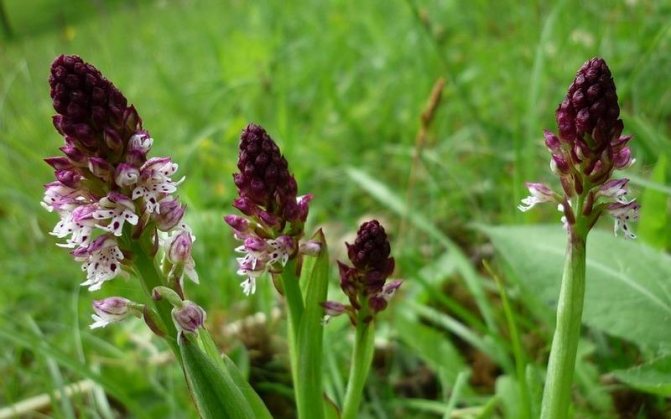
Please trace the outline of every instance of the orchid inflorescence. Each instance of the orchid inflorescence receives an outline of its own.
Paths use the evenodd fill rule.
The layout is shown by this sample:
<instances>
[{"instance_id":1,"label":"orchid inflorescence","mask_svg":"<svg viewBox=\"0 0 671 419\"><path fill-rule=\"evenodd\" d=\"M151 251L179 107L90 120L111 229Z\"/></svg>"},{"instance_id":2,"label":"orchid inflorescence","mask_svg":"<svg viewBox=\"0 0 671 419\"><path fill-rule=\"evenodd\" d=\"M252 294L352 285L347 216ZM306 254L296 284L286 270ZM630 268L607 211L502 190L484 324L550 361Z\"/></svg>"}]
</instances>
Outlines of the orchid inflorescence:
<instances>
[{"instance_id":1,"label":"orchid inflorescence","mask_svg":"<svg viewBox=\"0 0 671 419\"><path fill-rule=\"evenodd\" d=\"M174 195L183 179L172 180L179 166L168 157L147 157L154 140L143 127L141 118L120 91L95 68L78 57L61 55L52 63L50 81L53 106L57 113L53 120L54 126L65 139L65 145L60 148L64 155L45 159L48 164L54 168L56 180L47 185L42 205L48 210L58 213L60 220L50 234L65 240L60 246L69 248L74 259L82 263L82 268L86 273L86 279L82 284L92 291L98 291L104 283L133 270L133 243L146 236L153 244L152 252L162 251L175 281L174 286L180 290L183 274L197 282L191 251L191 243L195 239L188 225L183 222L185 208ZM101 327L123 319L130 313L142 313L142 306L122 297L110 297L93 303L94 312L92 328Z\"/></svg>"},{"instance_id":2,"label":"orchid inflorescence","mask_svg":"<svg viewBox=\"0 0 671 419\"><path fill-rule=\"evenodd\" d=\"M250 295L256 291L256 279L266 273L279 274L290 259L295 258L299 251L299 242L302 237L312 195L297 196L298 187L295 179L289 171L288 164L277 145L261 126L249 124L241 134L237 167L240 171L232 176L239 193L233 204L244 216L229 215L224 218L234 231L234 237L243 243L235 250L244 255L238 258L238 274L245 278L241 285L245 294Z\"/></svg>"},{"instance_id":3,"label":"orchid inflorescence","mask_svg":"<svg viewBox=\"0 0 671 419\"><path fill-rule=\"evenodd\" d=\"M376 219L362 223L359 228L353 244L346 243L348 256L353 267L338 261L341 288L349 300L349 306L335 301L328 301L323 304L326 311L327 316L336 316L346 313L354 325L357 321L357 312L364 311L363 322L370 322L375 314L385 309L389 301L403 282L399 280L386 281L394 270L395 263L394 258L390 256L390 244L384 228Z\"/></svg>"},{"instance_id":4,"label":"orchid inflorescence","mask_svg":"<svg viewBox=\"0 0 671 419\"><path fill-rule=\"evenodd\" d=\"M544 134L546 145L551 154L550 164L552 172L559 177L563 193L555 193L550 186L542 183L526 183L530 194L518 207L522 211L527 211L539 203L554 202L563 214L562 221L566 229L571 231L578 218L584 217L587 229L591 229L604 211L615 218L615 233L622 230L626 238L636 238L629 223L638 219L640 205L634 200L627 199L629 179L612 179L614 170L627 168L634 163L628 143L632 137L628 135L622 135L623 128L615 85L606 62L600 58L593 58L585 63L579 70L564 99L555 113L559 131L558 135L546 130Z\"/></svg>"}]
</instances>

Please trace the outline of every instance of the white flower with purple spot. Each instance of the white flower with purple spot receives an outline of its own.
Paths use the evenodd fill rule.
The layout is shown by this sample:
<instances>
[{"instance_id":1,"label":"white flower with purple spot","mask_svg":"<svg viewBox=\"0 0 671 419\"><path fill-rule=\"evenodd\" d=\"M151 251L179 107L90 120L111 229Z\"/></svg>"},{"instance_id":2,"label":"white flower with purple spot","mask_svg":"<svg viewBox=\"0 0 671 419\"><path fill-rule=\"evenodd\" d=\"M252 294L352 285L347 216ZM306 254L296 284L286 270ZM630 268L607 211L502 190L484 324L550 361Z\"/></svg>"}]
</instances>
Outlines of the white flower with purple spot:
<instances>
[{"instance_id":1,"label":"white flower with purple spot","mask_svg":"<svg viewBox=\"0 0 671 419\"><path fill-rule=\"evenodd\" d=\"M140 177L136 186L132 193L132 199L135 200L141 197L144 198L147 212L152 213L159 213L160 209L159 202L161 198L162 194L169 194L175 192L178 186L184 179L184 177L175 182L170 177L178 170L178 165L174 163L167 157L161 158L152 158L143 164L140 170Z\"/></svg>"},{"instance_id":2,"label":"white flower with purple spot","mask_svg":"<svg viewBox=\"0 0 671 419\"><path fill-rule=\"evenodd\" d=\"M59 238L63 238L70 236L65 243L56 244L61 247L72 248L79 246L88 246L92 238L92 234L93 230L96 225L96 221L93 215L98 208L94 203L90 205L82 205L75 208L71 211L65 211L61 212L61 219L56 225L50 234Z\"/></svg>"},{"instance_id":3,"label":"white flower with purple spot","mask_svg":"<svg viewBox=\"0 0 671 419\"><path fill-rule=\"evenodd\" d=\"M239 270L236 273L247 278L241 284L244 294L249 295L255 293L256 285L256 279L270 270L275 263L285 267L291 254L294 250L294 243L292 238L288 236L281 236L276 239L263 239L257 236L249 235L244 241L243 245L235 249L237 252L245 254L245 257L237 258Z\"/></svg>"},{"instance_id":4,"label":"white flower with purple spot","mask_svg":"<svg viewBox=\"0 0 671 419\"><path fill-rule=\"evenodd\" d=\"M137 225L139 218L134 212L135 208L134 203L125 195L115 192L110 192L107 197L102 198L99 202L99 208L93 213L93 217L97 220L105 220L110 219L109 223L105 225L98 224L97 227L110 232L117 236L121 236L122 234L124 223L127 222L132 225Z\"/></svg>"},{"instance_id":5,"label":"white flower with purple spot","mask_svg":"<svg viewBox=\"0 0 671 419\"><path fill-rule=\"evenodd\" d=\"M121 272L121 261L125 258L118 246L115 238L110 234L105 234L95 239L89 246L76 248L72 253L76 261L84 262L81 269L87 273L87 280L80 285L87 286L89 291L99 290L104 282L111 280Z\"/></svg>"},{"instance_id":6,"label":"white flower with purple spot","mask_svg":"<svg viewBox=\"0 0 671 419\"><path fill-rule=\"evenodd\" d=\"M636 235L631 230L629 222L638 220L639 216L640 205L633 200L628 202L617 202L609 204L606 208L610 215L615 218L614 233L616 236L618 232L621 229L626 239L635 239Z\"/></svg>"}]
</instances>

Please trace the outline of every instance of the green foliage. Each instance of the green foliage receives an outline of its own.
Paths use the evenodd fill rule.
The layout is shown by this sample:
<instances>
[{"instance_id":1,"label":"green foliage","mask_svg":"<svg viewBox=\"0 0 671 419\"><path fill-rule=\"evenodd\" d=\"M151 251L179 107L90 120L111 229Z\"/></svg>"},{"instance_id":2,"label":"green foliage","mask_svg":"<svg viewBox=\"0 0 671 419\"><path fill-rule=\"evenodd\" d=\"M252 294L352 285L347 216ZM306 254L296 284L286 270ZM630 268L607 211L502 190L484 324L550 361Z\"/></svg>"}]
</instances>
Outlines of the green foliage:
<instances>
[{"instance_id":1,"label":"green foliage","mask_svg":"<svg viewBox=\"0 0 671 419\"><path fill-rule=\"evenodd\" d=\"M671 219L669 213L669 194L652 188L646 188L640 199L642 205L640 217L639 237L651 246L661 250L670 248L671 244ZM660 154L659 158L650 177L649 181L664 185L666 182L668 170L668 157L664 154Z\"/></svg>"},{"instance_id":2,"label":"green foliage","mask_svg":"<svg viewBox=\"0 0 671 419\"><path fill-rule=\"evenodd\" d=\"M198 238L193 251L202 285L186 284L187 295L208 310L208 325L219 347L241 346L238 336L221 332L229 324L259 310L269 315L279 298L264 280L253 298L243 298L235 272L234 248L238 245L220 217L231 211L237 135L248 121L258 122L275 133L303 193L314 192L309 225L325 225L333 255L343 253L343 236L357 225L360 217L373 215L387 218L399 276L408 280L378 326L378 335L394 352L373 368L362 417L436 416L446 413L445 399L426 394L400 394L399 384L412 378L417 364L425 364L450 390L461 372L472 369L467 354L474 342L503 359L514 359L496 285L480 269L479 259L488 255L487 236L464 228L471 222L493 224L557 219L555 208L543 208L523 216L515 209L525 179L550 180L541 129L555 127L553 113L577 67L594 54L607 58L618 86L626 132L635 135L631 144L638 163L624 174L642 188L641 240L659 249L668 248L660 229L669 214L653 190L669 196L668 160L671 99L664 85L670 63L671 11L664 1L534 2L511 6L510 2L403 1L399 2L183 0L175 1L5 0L6 9L15 37L0 44L0 310L0 376L1 407L59 388L47 359L59 364L64 385L87 377L96 382L98 398L111 397L111 412L152 417L195 417L177 362L155 365L146 360L166 351L166 346L149 338L137 321L88 332L91 298L139 294L135 280L114 280L94 296L79 288L83 273L48 233L58 218L39 207L42 185L53 177L41 158L56 154L62 140L52 127L47 78L50 61L60 53L77 53L100 68L134 103L155 140L153 156L171 155L186 178L179 195L188 205L187 220ZM601 375L662 355L669 332L662 328L668 315L667 289L655 264L668 259L658 252L602 234L590 236L595 281L588 285L588 324L623 338L604 337L594 354L582 360L590 371L579 385L580 393L593 394ZM543 349L549 347L547 304L555 300L564 248L561 228L553 226L530 242L552 245L556 254L526 252L528 237L520 233L514 241L496 232L503 256L525 252L501 274L528 358L529 390L542 387ZM519 371L497 364L502 384L475 392L467 382L452 415L503 417L519 395ZM351 348L346 320L335 319L326 327L324 388L335 400L342 397ZM417 177L411 196L407 190L420 114L434 81L446 77L444 95L417 161ZM284 323L270 320L267 329L277 355L268 367L253 359L259 348L250 348L250 375L261 383L276 382L287 357L283 344ZM95 416L105 409L87 397L72 402L77 414ZM446 328L415 309L425 305L464 328ZM576 407L584 417L604 417L613 412L588 401ZM44 337L16 326L17 313L29 313ZM279 383L269 394L286 401L286 387ZM631 353L627 341L653 347L648 351ZM465 329L472 342L465 344L453 332ZM665 376L645 373L654 387ZM660 170L662 154L667 154L667 176ZM465 284L467 298L451 291ZM610 300L624 309L614 313ZM619 380L635 385L625 373ZM406 220L406 231L395 228Z\"/></svg>"},{"instance_id":3,"label":"green foliage","mask_svg":"<svg viewBox=\"0 0 671 419\"><path fill-rule=\"evenodd\" d=\"M647 392L667 397L671 396L671 356L666 355L639 366L624 370L619 370L612 372L618 379L627 384Z\"/></svg>"},{"instance_id":4,"label":"green foliage","mask_svg":"<svg viewBox=\"0 0 671 419\"><path fill-rule=\"evenodd\" d=\"M671 261L670 257L640 243L613 237L612 233L593 231L587 239L587 281L583 319L586 324L593 327L643 346L655 347L661 343L671 341L671 330L660 320L671 316ZM525 288L549 304L554 304L557 299L567 236L560 225L544 226L519 226L481 227L490 238L497 250L513 270Z\"/></svg>"}]
</instances>

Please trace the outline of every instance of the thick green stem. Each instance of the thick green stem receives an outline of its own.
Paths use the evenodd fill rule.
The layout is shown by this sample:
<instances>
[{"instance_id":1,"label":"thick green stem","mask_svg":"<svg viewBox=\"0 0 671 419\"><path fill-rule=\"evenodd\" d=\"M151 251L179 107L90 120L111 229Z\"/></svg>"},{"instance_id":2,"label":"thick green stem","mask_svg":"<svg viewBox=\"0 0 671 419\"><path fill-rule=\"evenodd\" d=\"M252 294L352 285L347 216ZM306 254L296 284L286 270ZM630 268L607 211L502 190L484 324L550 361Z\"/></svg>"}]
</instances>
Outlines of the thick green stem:
<instances>
[{"instance_id":1,"label":"thick green stem","mask_svg":"<svg viewBox=\"0 0 671 419\"><path fill-rule=\"evenodd\" d=\"M359 406L361 402L365 385L373 358L374 350L374 326L373 321L365 322L364 317L369 315L367 307L363 307L359 312L357 320L356 332L350 370L349 380L347 386L341 419L356 419L358 415Z\"/></svg>"},{"instance_id":2,"label":"thick green stem","mask_svg":"<svg viewBox=\"0 0 671 419\"><path fill-rule=\"evenodd\" d=\"M568 412L571 400L571 391L578 344L580 336L585 287L586 245L587 230L579 221L572 229L569 240L557 311L557 322L552 344L543 397L541 419L564 419L568 417Z\"/></svg>"},{"instance_id":3,"label":"thick green stem","mask_svg":"<svg viewBox=\"0 0 671 419\"><path fill-rule=\"evenodd\" d=\"M133 259L134 265L142 284L144 290L150 301L153 301L151 297L153 288L166 285L163 280L163 276L155 262L153 256L150 256L149 251L138 241L131 241L131 246L133 253ZM177 333L171 314L172 306L167 300L154 301L154 305L162 324L157 325L166 332L165 338L178 360L181 360L180 353L178 348L176 339Z\"/></svg>"}]
</instances>

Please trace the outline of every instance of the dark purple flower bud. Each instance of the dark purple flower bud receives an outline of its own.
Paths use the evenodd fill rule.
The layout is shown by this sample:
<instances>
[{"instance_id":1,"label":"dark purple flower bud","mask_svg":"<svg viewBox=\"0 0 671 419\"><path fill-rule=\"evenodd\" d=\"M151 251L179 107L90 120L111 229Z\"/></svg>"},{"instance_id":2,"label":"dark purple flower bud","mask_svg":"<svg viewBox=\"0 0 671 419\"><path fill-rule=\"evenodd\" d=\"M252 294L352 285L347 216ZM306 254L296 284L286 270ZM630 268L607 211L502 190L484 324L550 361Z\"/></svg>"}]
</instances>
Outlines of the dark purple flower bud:
<instances>
[{"instance_id":1,"label":"dark purple flower bud","mask_svg":"<svg viewBox=\"0 0 671 419\"><path fill-rule=\"evenodd\" d=\"M123 116L128 106L127 101L120 91L95 68L77 56L68 56L62 55L52 62L50 81L52 104L59 116L54 119L54 124L61 133L75 139L74 144L101 157L118 156L131 134L123 124ZM141 127L133 127L133 132Z\"/></svg>"},{"instance_id":2,"label":"dark purple flower bud","mask_svg":"<svg viewBox=\"0 0 671 419\"><path fill-rule=\"evenodd\" d=\"M559 152L561 144L560 140L555 134L548 130L544 130L544 133L545 143L548 149L553 153Z\"/></svg>"},{"instance_id":3,"label":"dark purple flower bud","mask_svg":"<svg viewBox=\"0 0 671 419\"><path fill-rule=\"evenodd\" d=\"M385 282L394 269L394 260L390 255L390 246L388 238L384 229L376 219L364 223L360 226L354 244L346 244L349 258L354 266L350 267L338 261L342 290L348 297L353 308L359 310L362 304L361 298L366 299L371 306L370 308L374 313L386 307L386 299L384 299Z\"/></svg>"},{"instance_id":4,"label":"dark purple flower bud","mask_svg":"<svg viewBox=\"0 0 671 419\"><path fill-rule=\"evenodd\" d=\"M295 222L299 220L302 214L297 204L297 185L295 180L288 170L288 164L277 145L262 127L250 123L243 131L239 147L239 156L237 167L241 172L234 174L234 181L238 189L240 198L244 198L268 213L278 217L283 221ZM242 212L248 214L249 210L245 211L236 205Z\"/></svg>"},{"instance_id":5,"label":"dark purple flower bud","mask_svg":"<svg viewBox=\"0 0 671 419\"><path fill-rule=\"evenodd\" d=\"M570 166L567 160L563 156L559 155L552 155L550 165L552 172L560 176L568 174L570 171Z\"/></svg>"},{"instance_id":6,"label":"dark purple flower bud","mask_svg":"<svg viewBox=\"0 0 671 419\"><path fill-rule=\"evenodd\" d=\"M250 232L250 222L245 218L239 216L233 215L226 215L224 218L225 222L239 235L245 235Z\"/></svg>"},{"instance_id":7,"label":"dark purple flower bud","mask_svg":"<svg viewBox=\"0 0 671 419\"><path fill-rule=\"evenodd\" d=\"M80 151L77 147L71 144L67 144L64 146L59 148L72 163L79 165L86 165L86 155Z\"/></svg>"},{"instance_id":8,"label":"dark purple flower bud","mask_svg":"<svg viewBox=\"0 0 671 419\"><path fill-rule=\"evenodd\" d=\"M82 177L78 172L71 170L56 170L55 175L57 180L62 183L62 184L72 188L77 188Z\"/></svg>"},{"instance_id":9,"label":"dark purple flower bud","mask_svg":"<svg viewBox=\"0 0 671 419\"><path fill-rule=\"evenodd\" d=\"M233 206L244 214L249 216L253 216L257 214L258 210L254 204L250 199L243 197L238 197L233 201Z\"/></svg>"},{"instance_id":10,"label":"dark purple flower bud","mask_svg":"<svg viewBox=\"0 0 671 419\"><path fill-rule=\"evenodd\" d=\"M70 160L66 157L58 156L60 157L53 157L45 158L44 161L51 166L56 170L71 169L73 166Z\"/></svg>"},{"instance_id":11,"label":"dark purple flower bud","mask_svg":"<svg viewBox=\"0 0 671 419\"><path fill-rule=\"evenodd\" d=\"M173 308L172 315L175 324L179 331L189 333L196 333L198 328L203 327L206 317L205 311L198 305L188 300L183 301L182 306Z\"/></svg>"},{"instance_id":12,"label":"dark purple flower bud","mask_svg":"<svg viewBox=\"0 0 671 419\"><path fill-rule=\"evenodd\" d=\"M102 158L96 157L91 157L89 160L89 169L93 175L102 180L107 181L111 180L114 175L115 171L114 167L106 160Z\"/></svg>"},{"instance_id":13,"label":"dark purple flower bud","mask_svg":"<svg viewBox=\"0 0 671 419\"><path fill-rule=\"evenodd\" d=\"M599 152L615 138L619 137L622 127L622 122L619 118L619 108L615 85L610 71L605 61L600 58L593 58L585 63L579 70L574 81L569 87L566 97L557 110L556 116L561 137L568 140L583 139L587 141L593 151Z\"/></svg>"},{"instance_id":14,"label":"dark purple flower bud","mask_svg":"<svg viewBox=\"0 0 671 419\"><path fill-rule=\"evenodd\" d=\"M389 268L390 263L393 271L393 258L389 258L390 250L390 245L386 233L384 229L376 219L362 224L359 229L354 244L347 244L348 252L348 256L353 265L360 270L367 270L384 271L390 274Z\"/></svg>"},{"instance_id":15,"label":"dark purple flower bud","mask_svg":"<svg viewBox=\"0 0 671 419\"><path fill-rule=\"evenodd\" d=\"M616 153L613 157L613 164L616 169L621 169L626 168L632 165L634 161L631 155L631 151L629 147L624 147Z\"/></svg>"}]
</instances>

